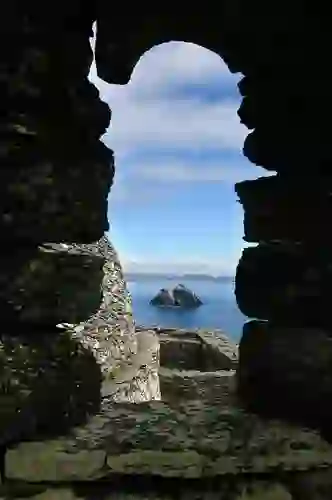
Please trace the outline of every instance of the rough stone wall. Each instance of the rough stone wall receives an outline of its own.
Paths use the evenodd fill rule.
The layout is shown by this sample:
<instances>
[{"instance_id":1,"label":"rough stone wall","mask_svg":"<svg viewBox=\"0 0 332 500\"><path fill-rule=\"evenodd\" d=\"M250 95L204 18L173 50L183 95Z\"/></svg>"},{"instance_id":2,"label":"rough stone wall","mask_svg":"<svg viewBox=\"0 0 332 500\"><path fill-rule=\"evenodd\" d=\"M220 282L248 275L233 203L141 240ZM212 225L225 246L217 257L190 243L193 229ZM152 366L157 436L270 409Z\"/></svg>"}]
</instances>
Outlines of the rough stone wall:
<instances>
[{"instance_id":1,"label":"rough stone wall","mask_svg":"<svg viewBox=\"0 0 332 500\"><path fill-rule=\"evenodd\" d=\"M332 439L332 386L331 367L332 353L330 320L331 272L331 250L327 220L331 209L329 160L331 153L325 141L326 131L321 122L314 119L316 113L310 97L319 80L298 82L305 65L303 45L298 59L289 66L289 54L285 54L281 67L263 75L260 71L242 79L238 86L244 99L238 113L243 123L253 130L245 140L244 151L250 161L278 173L270 177L238 183L235 190L244 209L244 222L245 242L258 243L256 247L244 249L236 273L236 299L242 312L255 320L245 325L239 351L238 387L240 396L250 410L268 416L277 416L321 429L327 438ZM305 34L304 25L299 22L298 44L303 42ZM280 70L287 65L287 79L280 79Z\"/></svg>"},{"instance_id":2,"label":"rough stone wall","mask_svg":"<svg viewBox=\"0 0 332 500\"><path fill-rule=\"evenodd\" d=\"M128 479L125 486L120 484L121 478L117 484L101 484L73 486L61 486L57 487L45 485L41 486L27 485L13 486L7 489L8 493L14 495L19 500L25 498L33 500L87 500L93 498L97 498L101 500L171 500L189 500L193 499L204 500L293 500L290 494L284 485L276 480L271 482L266 479L246 481L242 480L235 483L232 479L215 481L213 485L210 481L198 483L161 480L157 478L152 485L148 479L135 481L128 485ZM1 500L12 498L4 495Z\"/></svg>"},{"instance_id":3,"label":"rough stone wall","mask_svg":"<svg viewBox=\"0 0 332 500\"><path fill-rule=\"evenodd\" d=\"M0 338L1 369L0 420L1 444L16 440L26 432L55 432L83 421L98 409L101 380L99 367L89 350L65 332L61 334L55 329L56 323L85 321L97 308L103 262L97 257L84 258L89 285L84 291L77 271L82 263L82 255L70 256L62 250L50 251L47 242L89 243L99 240L107 229L106 201L113 174L113 155L99 140L109 123L110 112L86 77L93 56L88 41L93 20L97 17L97 52L105 73L122 82L129 76L136 56L155 43L178 37L199 43L215 50L226 59L232 69L246 75L238 85L244 100L238 113L243 123L252 130L245 142L244 153L254 163L279 173L263 185L270 197L260 194L260 180L237 185L237 192L245 210L245 240L259 243L257 248L245 252L238 267L236 293L241 310L262 320L246 324L241 342L238 375L239 394L249 409L270 416L280 416L314 425L331 437L332 400L331 365L331 335L329 321L329 265L330 166L331 162L330 129L325 123L331 107L328 100L317 107L317 95L330 87L328 76L323 80L320 73L330 55L330 17L320 4L320 12L307 12L301 2L271 4L259 2L222 2L218 15L208 8L207 16L202 10L180 22L173 12L143 11L137 16L121 15L117 21L112 3L74 1L52 3L14 1L3 5L1 29L2 65L1 73L2 104L0 196L1 204L0 230L3 242L0 263L0 308L3 327ZM165 409L162 413L165 425L188 436L183 413L178 418ZM299 481L293 488L293 498L302 498L320 494L311 483ZM175 458L173 454L156 463L155 455L147 453L149 471L160 466L168 471ZM131 453L124 457L112 457L108 462L109 467L133 466ZM185 458L186 473L200 466L202 461L190 452ZM210 435L210 448L221 436L217 425ZM202 434L201 415L192 424L197 436ZM307 78L309 54L314 54L312 78ZM326 480L321 497L330 498L330 483ZM148 417L150 443L157 430ZM240 418L240 435L247 434L246 420ZM135 417L131 414L131 435L138 436L132 426ZM267 266L279 271L263 273ZM304 453L307 466L308 449Z\"/></svg>"},{"instance_id":4,"label":"rough stone wall","mask_svg":"<svg viewBox=\"0 0 332 500\"><path fill-rule=\"evenodd\" d=\"M92 36L93 7L75 0L55 4L15 2L1 6L1 80L2 96L0 164L0 225L2 244L0 254L0 307L2 326L0 334L1 371L0 414L0 441L1 445L34 433L55 434L84 420L100 408L101 372L90 351L66 332L59 332L55 324L65 321L74 323L87 319L98 307L100 302L103 259L97 256L71 253L49 247L49 242L86 242L98 240L108 228L107 215L107 198L113 175L113 153L98 140L109 124L110 114L108 106L100 101L97 89L86 78L93 58L88 36Z\"/></svg>"},{"instance_id":5,"label":"rough stone wall","mask_svg":"<svg viewBox=\"0 0 332 500\"><path fill-rule=\"evenodd\" d=\"M105 261L103 268L104 276L102 284L102 301L98 310L87 320L70 329L71 334L94 354L102 373L102 396L119 402L124 401L140 402L155 399L160 399L158 372L159 360L159 345L157 336L151 331L136 332L132 312L131 298L127 288L117 253L108 238L105 236L94 244L66 245L66 251L85 252L92 255L102 257Z\"/></svg>"},{"instance_id":6,"label":"rough stone wall","mask_svg":"<svg viewBox=\"0 0 332 500\"><path fill-rule=\"evenodd\" d=\"M190 16L176 17L164 7L157 7L141 13L127 24L128 35L122 47L120 30L110 34L109 25L113 14L110 2L99 2L96 14L97 20L96 60L98 74L110 83L126 83L141 54L156 44L171 40L184 40L197 43L220 54L232 72L240 72L243 76L238 86L243 100L237 114L249 131L242 151L251 162L277 174L268 179L237 183L236 190L245 213L244 222L245 240L259 245L245 251L237 270L236 293L239 306L244 313L260 320L246 328L240 347L239 394L250 409L266 415L279 416L318 427L328 433L332 416L332 389L329 369L331 349L328 340L331 336L328 310L330 293L329 274L331 248L329 234L329 215L331 211L331 165L330 128L325 122L332 105L326 97L318 107L315 96L324 94L324 90L330 86L330 77L322 77L321 70L330 56L331 42L328 10L321 4L310 13L303 1L287 3L279 2L272 5L256 0L252 2L224 0L219 6L218 14L211 5L207 10L192 7ZM308 54L313 54L314 75L308 78ZM319 328L326 341L315 344L314 332ZM298 338L299 328L303 332L301 345L294 351L294 337ZM127 19L120 15L119 26L124 27ZM265 352L265 363L261 362L260 353ZM294 404L289 406L290 393ZM311 350L311 360L306 358ZM314 390L319 384L322 390ZM292 350L293 356L285 355Z\"/></svg>"},{"instance_id":7,"label":"rough stone wall","mask_svg":"<svg viewBox=\"0 0 332 500\"><path fill-rule=\"evenodd\" d=\"M29 3L14 0L2 13L1 46L2 119L0 157L0 228L3 242L0 261L0 308L2 323L0 335L1 382L0 401L0 446L32 434L56 434L87 419L90 414L98 412L102 395L114 396L115 400L136 399L152 397L159 390L156 369L147 368L148 360L142 355L149 337L155 348L149 353L151 365L158 365L158 346L152 335L140 337L141 353L139 357L134 330L122 308L125 304L111 298L110 309L119 304L118 320L123 312L122 324L113 325L115 339L121 329L126 331L128 352L132 350L136 357L130 372L122 373L113 380L112 394L110 384L105 390L105 361L101 361L101 347L96 350L91 338L83 342L69 331L60 331L55 325L62 323L80 324L94 316L102 299L102 283L104 269L116 277L112 285L125 295L125 289L117 257L113 263L105 257L105 252L91 252L88 245L101 239L108 228L107 200L114 173L114 154L99 140L110 122L110 109L99 98L98 90L87 79L93 56L89 40L95 15L95 5L78 0L47 5L40 2ZM145 392L147 379L151 379L150 390ZM72 244L83 245L79 251Z\"/></svg>"},{"instance_id":8,"label":"rough stone wall","mask_svg":"<svg viewBox=\"0 0 332 500\"><path fill-rule=\"evenodd\" d=\"M321 439L318 433L286 424L277 420L266 421L239 408L226 398L213 405L209 402L200 400L188 400L172 405L158 401L136 405L104 402L100 413L83 426L77 426L66 435L52 440L25 442L8 448L4 460L4 473L0 493L21 490L23 497L36 491L61 488L74 491L76 496L86 498L102 498L108 494L127 496L134 495L138 498L178 497L185 494L189 499L195 490L198 498L209 498L208 493L224 498L242 498L256 500L276 499L271 492L289 500L292 493L294 499L327 500L331 498L332 477L331 473L332 459L331 445Z\"/></svg>"},{"instance_id":9,"label":"rough stone wall","mask_svg":"<svg viewBox=\"0 0 332 500\"><path fill-rule=\"evenodd\" d=\"M170 404L182 402L188 400L199 400L212 405L217 404L221 401L225 404L229 404L234 398L235 376L235 370L221 371L201 372L197 370L183 370L180 368L171 370L166 368L161 367L159 373L162 401L169 402Z\"/></svg>"}]
</instances>

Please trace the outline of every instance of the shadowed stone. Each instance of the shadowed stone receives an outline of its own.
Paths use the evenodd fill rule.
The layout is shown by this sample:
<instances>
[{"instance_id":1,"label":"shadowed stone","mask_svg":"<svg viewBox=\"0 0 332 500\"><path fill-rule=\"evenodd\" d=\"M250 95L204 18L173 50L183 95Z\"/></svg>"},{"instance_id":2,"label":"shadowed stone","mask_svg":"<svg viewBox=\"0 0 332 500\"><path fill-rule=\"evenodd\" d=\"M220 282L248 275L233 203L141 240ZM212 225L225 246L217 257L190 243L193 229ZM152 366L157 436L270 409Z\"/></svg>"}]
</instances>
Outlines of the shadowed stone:
<instances>
[{"instance_id":1,"label":"shadowed stone","mask_svg":"<svg viewBox=\"0 0 332 500\"><path fill-rule=\"evenodd\" d=\"M50 333L46 331L42 333L25 332L14 336L10 334L1 334L0 341L0 364L1 368L0 381L1 388L0 397L0 439L2 444L24 438L42 435L57 435L70 427L86 421L87 416L97 412L100 405L100 398L101 376L99 368L90 352L66 333Z\"/></svg>"},{"instance_id":2,"label":"shadowed stone","mask_svg":"<svg viewBox=\"0 0 332 500\"><path fill-rule=\"evenodd\" d=\"M8 451L6 467L10 470L15 467L18 476L28 481L36 482L41 481L58 481L91 480L101 476L101 470L105 462L106 456L105 451L99 450L83 450L73 454L67 453L63 453L57 442L50 440L44 443L40 442L22 443L20 446L20 455ZM57 456L57 460L53 459Z\"/></svg>"},{"instance_id":3,"label":"shadowed stone","mask_svg":"<svg viewBox=\"0 0 332 500\"><path fill-rule=\"evenodd\" d=\"M325 432L329 429L332 416L332 332L311 328L301 328L282 326L274 326L266 322L251 321L245 324L239 350L239 366L237 370L237 383L239 396L249 409L263 415L283 418L305 425L317 426Z\"/></svg>"},{"instance_id":4,"label":"shadowed stone","mask_svg":"<svg viewBox=\"0 0 332 500\"><path fill-rule=\"evenodd\" d=\"M253 481L249 482L248 486L244 487L242 493L234 500L292 500L291 494L286 490L284 486L275 482Z\"/></svg>"},{"instance_id":5,"label":"shadowed stone","mask_svg":"<svg viewBox=\"0 0 332 500\"><path fill-rule=\"evenodd\" d=\"M330 327L330 317L332 281L332 251L327 245L324 249L308 248L302 245L290 245L279 243L273 244L261 244L254 248L244 248L236 273L236 285L235 292L238 305L243 313L252 318L268 319L280 324L301 326Z\"/></svg>"},{"instance_id":6,"label":"shadowed stone","mask_svg":"<svg viewBox=\"0 0 332 500\"><path fill-rule=\"evenodd\" d=\"M233 399L233 392L235 380L235 371L216 371L212 372L194 371L189 371L177 369L169 369L161 367L159 372L162 400L170 403L170 404L188 400L198 400L208 402L213 405L221 402L226 403Z\"/></svg>"},{"instance_id":7,"label":"shadowed stone","mask_svg":"<svg viewBox=\"0 0 332 500\"><path fill-rule=\"evenodd\" d=\"M1 206L2 216L0 220L0 227L3 239L7 240L15 238L19 240L27 240L31 242L52 241L89 241L97 239L108 229L107 214L107 198L114 170L113 153L100 143L94 146L94 151L86 152L83 157L75 155L64 160L61 158L55 159L49 156L36 160L31 166L29 159L25 157L24 163L18 167L14 165L8 165L1 170L2 178L6 178L6 183L0 184Z\"/></svg>"},{"instance_id":8,"label":"shadowed stone","mask_svg":"<svg viewBox=\"0 0 332 500\"><path fill-rule=\"evenodd\" d=\"M102 411L97 415L92 417L86 425L73 428L67 435L52 441L21 444L8 450L5 457L6 475L8 479L33 480L36 470L40 468L39 481L52 479L56 470L60 472L57 480L72 481L71 469L64 466L70 461L77 472L76 479L85 481L103 477L111 477L115 473L137 476L142 473L170 477L186 477L197 478L233 475L248 473L273 473L278 467L284 471L300 471L312 468L326 468L332 466L332 447L315 432L276 420L266 421L231 404L219 404L214 406L198 400L181 402L173 406L157 401L137 405L103 402ZM87 478L84 471L79 472L80 464L87 451L94 453L98 451L106 453L108 466L101 467ZM95 459L99 454L92 454L92 463ZM28 458L23 458L23 452Z\"/></svg>"},{"instance_id":9,"label":"shadowed stone","mask_svg":"<svg viewBox=\"0 0 332 500\"><path fill-rule=\"evenodd\" d=\"M308 471L305 473L297 473L292 476L289 481L290 489L294 500L330 500L332 497L332 474L330 469L323 470L316 470Z\"/></svg>"},{"instance_id":10,"label":"shadowed stone","mask_svg":"<svg viewBox=\"0 0 332 500\"><path fill-rule=\"evenodd\" d=\"M85 319L98 309L101 299L101 287L104 259L100 256L95 256L67 251L66 245L51 246L50 244L28 249L18 249L14 252L1 254L0 291L2 321L18 320L27 323L53 325L63 322L76 322Z\"/></svg>"},{"instance_id":11,"label":"shadowed stone","mask_svg":"<svg viewBox=\"0 0 332 500\"><path fill-rule=\"evenodd\" d=\"M301 180L296 176L276 175L278 176L262 177L255 180L239 182L235 186L235 190L244 209L244 224L245 242L265 242L273 240L281 240L291 242L308 242L317 246L320 241L324 246L331 241L329 231L332 210L331 195L332 187L330 178L325 176L315 178L302 176Z\"/></svg>"}]
</instances>

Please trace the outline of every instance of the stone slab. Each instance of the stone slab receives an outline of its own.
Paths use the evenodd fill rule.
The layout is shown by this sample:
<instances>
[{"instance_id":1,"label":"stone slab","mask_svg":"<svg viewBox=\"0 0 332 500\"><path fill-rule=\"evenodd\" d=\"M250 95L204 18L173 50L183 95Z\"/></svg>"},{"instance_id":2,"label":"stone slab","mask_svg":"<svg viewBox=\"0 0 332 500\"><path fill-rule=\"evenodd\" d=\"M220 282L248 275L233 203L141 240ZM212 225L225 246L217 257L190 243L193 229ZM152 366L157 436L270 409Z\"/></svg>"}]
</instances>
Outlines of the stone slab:
<instances>
[{"instance_id":1,"label":"stone slab","mask_svg":"<svg viewBox=\"0 0 332 500\"><path fill-rule=\"evenodd\" d=\"M178 368L185 370L200 370L203 366L204 361L202 357L202 343L197 339L183 338L183 339L171 336L161 335L159 336L160 344L160 364L165 367L177 369Z\"/></svg>"},{"instance_id":2,"label":"stone slab","mask_svg":"<svg viewBox=\"0 0 332 500\"><path fill-rule=\"evenodd\" d=\"M332 447L314 431L290 425L277 420L264 421L234 405L210 406L201 401L188 401L173 406L157 401L152 403L130 404L104 404L101 413L90 419L87 425L76 427L65 436L51 442L23 443L8 450L5 458L6 478L36 481L36 470L40 469L38 481L48 480L58 471L58 480L71 481L74 469L76 479L88 481L93 477L112 476L112 472L127 474L153 473L161 476L174 477L190 474L192 478L213 477L217 475L272 472L277 469L289 471L332 466ZM96 465L84 466L80 472L81 456L87 457L91 451L98 459ZM107 467L102 466L101 451L107 455ZM87 466L92 470L90 477L86 477Z\"/></svg>"},{"instance_id":3,"label":"stone slab","mask_svg":"<svg viewBox=\"0 0 332 500\"><path fill-rule=\"evenodd\" d=\"M66 332L50 332L42 331L11 334L0 333L0 388L0 447L41 434L44 436L57 435L70 427L86 421L87 415L95 414L100 408L101 372L91 352Z\"/></svg>"},{"instance_id":4,"label":"stone slab","mask_svg":"<svg viewBox=\"0 0 332 500\"><path fill-rule=\"evenodd\" d=\"M37 160L29 160L28 154L21 151L22 159L18 159L19 165L11 165L1 168L0 197L0 209L2 215L0 219L0 227L3 241L24 240L39 243L47 241L60 241L87 242L94 241L101 237L109 228L107 217L107 199L114 172L113 153L97 140L94 150L66 159L55 159L51 156ZM39 142L32 149L33 153L38 151ZM7 165L9 161L6 157L2 159ZM8 156L13 162L13 154ZM14 144L19 140L15 137Z\"/></svg>"},{"instance_id":5,"label":"stone slab","mask_svg":"<svg viewBox=\"0 0 332 500\"><path fill-rule=\"evenodd\" d=\"M201 341L203 345L203 352L205 371L224 370L231 370L236 368L238 361L238 353L236 345L222 331L216 330L197 330L196 332L197 336Z\"/></svg>"},{"instance_id":6,"label":"stone slab","mask_svg":"<svg viewBox=\"0 0 332 500\"><path fill-rule=\"evenodd\" d=\"M311 426L318 429L331 441L332 435L332 428L331 424L332 414L332 335L330 330L315 328L294 326L292 327L265 321L250 321L244 325L239 351L240 355L239 366L237 372L237 388L238 394L246 408L265 416L273 416L290 420L300 425Z\"/></svg>"},{"instance_id":7,"label":"stone slab","mask_svg":"<svg viewBox=\"0 0 332 500\"><path fill-rule=\"evenodd\" d=\"M47 244L37 247L18 249L14 252L1 252L0 285L0 294L2 321L15 319L25 323L55 325L62 322L75 323L86 319L97 310L102 299L101 290L101 284L103 277L104 258L82 253L68 252L65 245L59 245L55 248Z\"/></svg>"},{"instance_id":8,"label":"stone slab","mask_svg":"<svg viewBox=\"0 0 332 500\"><path fill-rule=\"evenodd\" d=\"M316 244L320 240L323 244L329 239L329 231L332 212L332 199L330 195L332 188L330 179L325 176L315 178L295 177L282 175L259 178L255 180L236 183L236 191L244 210L244 240L248 242L257 242L277 240L282 240L296 242L304 241Z\"/></svg>"},{"instance_id":9,"label":"stone slab","mask_svg":"<svg viewBox=\"0 0 332 500\"><path fill-rule=\"evenodd\" d=\"M15 486L7 487L8 495L6 499L15 498L19 500L25 498L32 500L81 500L89 498L107 500L215 500L225 499L242 500L291 500L292 498L285 485L276 478L270 481L262 479L251 481L241 479L235 483L225 477L213 485L209 482L194 484L188 479L180 478L167 484L164 480L155 479L153 484L137 484L128 489L128 483L116 486L111 483L104 482L95 483L93 489L87 484L71 487L49 485L39 486L39 492L32 493L31 488L26 488L26 496L22 490L17 491ZM0 500L5 500L4 496L0 496Z\"/></svg>"},{"instance_id":10,"label":"stone slab","mask_svg":"<svg viewBox=\"0 0 332 500\"><path fill-rule=\"evenodd\" d=\"M173 402L179 402L187 400L202 400L215 405L221 402L225 403L234 398L235 378L235 370L208 372L177 370L172 370L160 367L159 374L162 400L171 404Z\"/></svg>"}]
</instances>

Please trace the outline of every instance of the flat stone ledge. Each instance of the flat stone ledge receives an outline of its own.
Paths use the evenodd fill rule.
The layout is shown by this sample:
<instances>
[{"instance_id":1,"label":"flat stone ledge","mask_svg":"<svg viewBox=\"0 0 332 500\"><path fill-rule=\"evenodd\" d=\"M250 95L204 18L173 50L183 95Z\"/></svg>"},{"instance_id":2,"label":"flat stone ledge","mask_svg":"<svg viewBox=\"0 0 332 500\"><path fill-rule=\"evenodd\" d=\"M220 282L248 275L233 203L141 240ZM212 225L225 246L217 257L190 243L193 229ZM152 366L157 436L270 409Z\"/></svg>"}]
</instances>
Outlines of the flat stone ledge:
<instances>
[{"instance_id":1,"label":"flat stone ledge","mask_svg":"<svg viewBox=\"0 0 332 500\"><path fill-rule=\"evenodd\" d=\"M160 478L152 484L141 482L131 484L128 489L128 480L124 486L122 482L117 485L108 482L71 486L49 484L39 485L23 485L18 489L13 485L6 489L6 497L0 496L0 500L6 500L10 498L36 500L81 500L91 498L103 500L189 500L197 499L206 500L217 500L228 498L235 500L292 500L291 494L287 490L287 486L277 477L272 480L267 480L263 477L257 480L240 479L235 482L224 477L213 485L208 480L197 482L184 478Z\"/></svg>"},{"instance_id":2,"label":"flat stone ledge","mask_svg":"<svg viewBox=\"0 0 332 500\"><path fill-rule=\"evenodd\" d=\"M232 342L222 331L216 330L196 330L197 338L200 339L203 344L203 351L209 367L216 370L232 369L236 368L238 361L238 349L235 343Z\"/></svg>"},{"instance_id":3,"label":"flat stone ledge","mask_svg":"<svg viewBox=\"0 0 332 500\"><path fill-rule=\"evenodd\" d=\"M102 470L106 460L106 452L102 450L78 450L74 453L70 453L63 448L62 443L55 440L41 442L24 442L19 445L18 450L9 450L6 455L6 473L8 478L24 480L30 482L53 481L95 480L102 477Z\"/></svg>"},{"instance_id":4,"label":"flat stone ledge","mask_svg":"<svg viewBox=\"0 0 332 500\"><path fill-rule=\"evenodd\" d=\"M65 248L60 245L53 248L51 244L45 244L35 248L21 249L6 253L2 252L0 262L1 273L0 278L0 298L7 303L7 308L2 310L2 322L8 318L9 322L14 317L25 323L54 325L64 322L73 323L85 320L98 309L102 298L100 288L103 277L103 270L104 260L101 256L91 255L84 253L68 253Z\"/></svg>"},{"instance_id":5,"label":"flat stone ledge","mask_svg":"<svg viewBox=\"0 0 332 500\"><path fill-rule=\"evenodd\" d=\"M188 401L173 407L158 401L139 404L104 404L101 413L91 418L87 425L74 428L68 435L52 441L23 443L8 450L5 457L5 475L7 479L29 481L84 481L89 481L117 474L153 474L168 477L184 477L198 478L232 474L272 472L277 469L285 471L296 471L332 467L332 446L320 438L316 432L286 424L276 420L265 421L234 406L210 406L201 401Z\"/></svg>"},{"instance_id":6,"label":"flat stone ledge","mask_svg":"<svg viewBox=\"0 0 332 500\"><path fill-rule=\"evenodd\" d=\"M174 370L161 367L159 372L162 400L170 402L180 401L184 401L189 399L209 401L212 406L220 403L226 404L233 400L236 389L236 370L229 370L210 372L206 372L190 370Z\"/></svg>"},{"instance_id":7,"label":"flat stone ledge","mask_svg":"<svg viewBox=\"0 0 332 500\"><path fill-rule=\"evenodd\" d=\"M204 371L209 371L230 370L235 369L238 364L238 346L234 343L220 330L207 330L199 329L193 330L165 328L149 328L157 334L160 340L161 350L161 364L168 367L177 368L179 364L186 370L194 369ZM144 327L139 327L139 331L144 330Z\"/></svg>"}]
</instances>

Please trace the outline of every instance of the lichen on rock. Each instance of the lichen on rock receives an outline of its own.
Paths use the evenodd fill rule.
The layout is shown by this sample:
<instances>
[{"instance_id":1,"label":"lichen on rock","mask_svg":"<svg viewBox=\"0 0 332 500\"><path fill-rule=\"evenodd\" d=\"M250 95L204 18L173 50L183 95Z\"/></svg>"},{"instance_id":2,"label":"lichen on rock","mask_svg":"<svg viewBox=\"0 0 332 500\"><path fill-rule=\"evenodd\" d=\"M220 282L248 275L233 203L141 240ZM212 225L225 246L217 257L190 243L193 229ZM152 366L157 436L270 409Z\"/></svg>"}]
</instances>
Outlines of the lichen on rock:
<instances>
[{"instance_id":1,"label":"lichen on rock","mask_svg":"<svg viewBox=\"0 0 332 500\"><path fill-rule=\"evenodd\" d=\"M90 351L65 332L52 332L37 333L25 332L14 335L10 333L1 333L0 338L0 445L20 439L38 435L57 435L71 427L85 422L87 417L99 411L101 399L100 395L101 379L100 369Z\"/></svg>"},{"instance_id":2,"label":"lichen on rock","mask_svg":"<svg viewBox=\"0 0 332 500\"><path fill-rule=\"evenodd\" d=\"M117 402L139 402L160 399L159 379L158 375L159 355L159 344L157 336L153 331L141 332L136 331L132 312L131 297L127 289L121 265L116 251L106 236L94 243L77 245L75 244L67 245L69 251L75 248L79 252L85 252L104 257L104 276L102 284L102 301L98 311L85 321L75 325L71 329L72 335L81 341L83 345L92 351L101 369L103 378L102 395Z\"/></svg>"}]
</instances>

